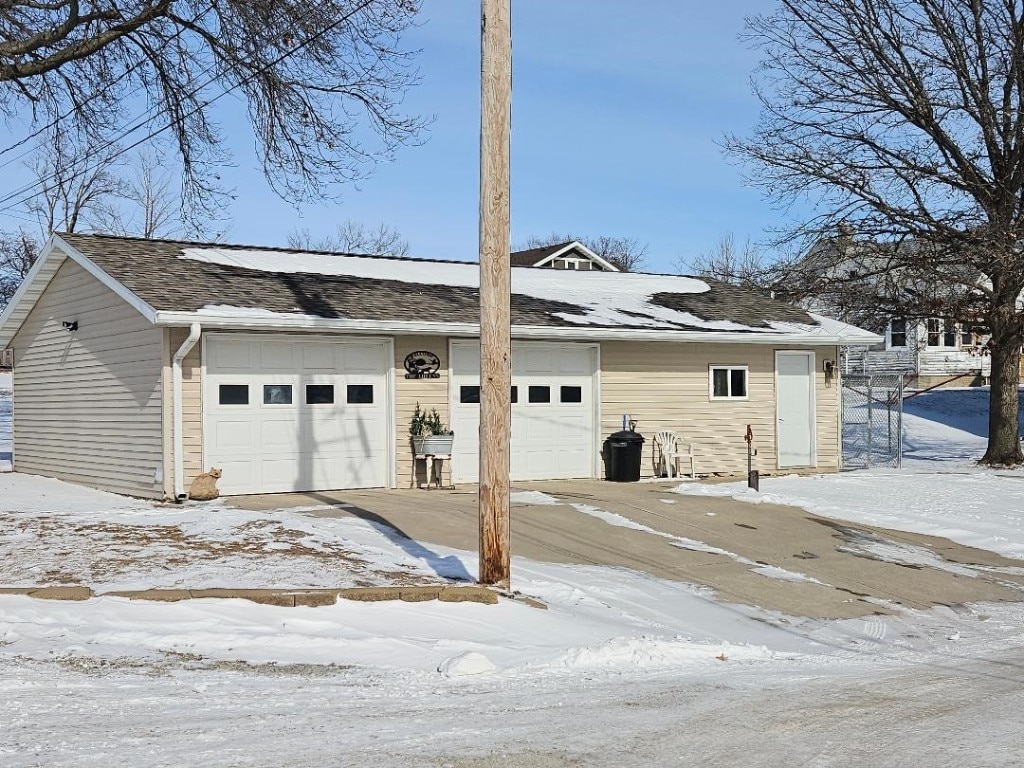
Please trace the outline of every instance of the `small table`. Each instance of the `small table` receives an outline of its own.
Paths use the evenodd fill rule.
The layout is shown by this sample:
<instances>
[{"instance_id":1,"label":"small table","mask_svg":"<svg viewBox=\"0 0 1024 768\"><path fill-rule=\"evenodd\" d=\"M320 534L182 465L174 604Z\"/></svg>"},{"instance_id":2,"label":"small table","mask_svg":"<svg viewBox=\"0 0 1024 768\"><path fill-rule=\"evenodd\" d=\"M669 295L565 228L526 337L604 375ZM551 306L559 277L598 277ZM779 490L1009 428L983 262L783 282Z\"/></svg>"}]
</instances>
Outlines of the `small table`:
<instances>
[{"instance_id":1,"label":"small table","mask_svg":"<svg viewBox=\"0 0 1024 768\"><path fill-rule=\"evenodd\" d=\"M449 482L451 478L450 464L451 458L451 454L414 454L414 475L418 480L418 474L415 469L416 463L421 460L425 462L427 485L428 489L432 487L444 488L443 479L444 462L449 461ZM446 487L455 487L451 483Z\"/></svg>"}]
</instances>

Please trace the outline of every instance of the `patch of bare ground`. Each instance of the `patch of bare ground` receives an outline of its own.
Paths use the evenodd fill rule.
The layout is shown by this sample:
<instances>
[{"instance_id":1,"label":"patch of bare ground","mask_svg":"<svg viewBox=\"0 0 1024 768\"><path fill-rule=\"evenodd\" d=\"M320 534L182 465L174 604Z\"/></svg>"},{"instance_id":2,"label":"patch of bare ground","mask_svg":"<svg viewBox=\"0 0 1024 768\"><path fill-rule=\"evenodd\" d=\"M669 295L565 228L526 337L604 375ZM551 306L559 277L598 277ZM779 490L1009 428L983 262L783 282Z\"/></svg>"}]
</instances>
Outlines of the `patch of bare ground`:
<instances>
[{"instance_id":1,"label":"patch of bare ground","mask_svg":"<svg viewBox=\"0 0 1024 768\"><path fill-rule=\"evenodd\" d=\"M92 521L57 514L0 512L0 584L41 586L108 583L138 578L151 585L170 586L179 585L176 574L224 573L224 578L245 574L247 582L258 580L256 573L281 574L286 580L291 573L301 581L303 574L337 574L337 580L321 586L405 586L433 581L421 575L373 566L347 546L344 540L313 536L275 519L257 519L211 532L191 533L176 525L135 522ZM264 586L316 586L312 583L268 584ZM233 587L237 583L218 583L214 586ZM203 585L181 584L189 588Z\"/></svg>"},{"instance_id":2,"label":"patch of bare ground","mask_svg":"<svg viewBox=\"0 0 1024 768\"><path fill-rule=\"evenodd\" d=\"M353 665L293 663L255 663L240 661L210 659L194 653L163 652L162 657L144 658L119 657L107 658L83 655L69 655L58 657L53 660L59 667L92 677L106 677L111 675L136 674L147 677L163 677L180 670L229 672L254 677L296 677L306 679L335 677L354 669ZM37 663L26 659L26 663Z\"/></svg>"}]
</instances>

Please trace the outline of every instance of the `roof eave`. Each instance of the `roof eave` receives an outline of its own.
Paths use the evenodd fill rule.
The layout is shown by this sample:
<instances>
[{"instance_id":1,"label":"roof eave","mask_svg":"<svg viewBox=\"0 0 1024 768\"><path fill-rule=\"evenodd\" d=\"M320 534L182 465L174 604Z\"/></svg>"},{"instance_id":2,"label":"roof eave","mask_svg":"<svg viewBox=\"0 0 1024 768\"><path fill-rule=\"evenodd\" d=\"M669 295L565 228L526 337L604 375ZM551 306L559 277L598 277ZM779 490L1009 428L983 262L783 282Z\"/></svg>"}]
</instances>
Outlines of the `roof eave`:
<instances>
[{"instance_id":1,"label":"roof eave","mask_svg":"<svg viewBox=\"0 0 1024 768\"><path fill-rule=\"evenodd\" d=\"M55 248L54 239L52 236L0 315L0 349L7 347L14 339L36 302L66 258L66 254Z\"/></svg>"},{"instance_id":2,"label":"roof eave","mask_svg":"<svg viewBox=\"0 0 1024 768\"><path fill-rule=\"evenodd\" d=\"M151 323L155 322L156 310L123 285L101 269L87 257L55 233L50 237L37 260L0 316L0 348L8 346L14 338L60 267L69 259L75 262L96 279L130 305Z\"/></svg>"},{"instance_id":3,"label":"roof eave","mask_svg":"<svg viewBox=\"0 0 1024 768\"><path fill-rule=\"evenodd\" d=\"M575 326L533 326L513 325L511 334L517 338L565 340L602 340L766 344L830 346L857 344L872 344L885 340L879 336L804 333L794 332L759 332L703 331ZM447 323L443 322L302 317L280 314L275 316L251 317L209 314L201 312L176 312L158 311L155 320L156 325L186 326L198 321L205 329L342 331L352 333L376 334L387 333L417 335L479 336L479 325L475 323Z\"/></svg>"}]
</instances>

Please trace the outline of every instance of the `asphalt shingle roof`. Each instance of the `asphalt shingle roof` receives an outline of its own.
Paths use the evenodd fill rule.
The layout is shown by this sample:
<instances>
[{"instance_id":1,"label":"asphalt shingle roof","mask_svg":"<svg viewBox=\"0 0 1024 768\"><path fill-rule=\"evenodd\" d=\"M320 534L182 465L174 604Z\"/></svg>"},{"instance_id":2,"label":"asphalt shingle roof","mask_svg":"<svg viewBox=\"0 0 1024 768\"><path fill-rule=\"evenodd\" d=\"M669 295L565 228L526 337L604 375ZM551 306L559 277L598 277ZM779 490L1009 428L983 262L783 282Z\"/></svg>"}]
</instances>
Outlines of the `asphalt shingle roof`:
<instances>
[{"instance_id":1,"label":"asphalt shingle roof","mask_svg":"<svg viewBox=\"0 0 1024 768\"><path fill-rule=\"evenodd\" d=\"M182 258L184 249L201 248L274 252L282 249L64 233L59 237L159 312L195 312L213 304L331 318L467 323L479 322L479 290L464 286L424 284L400 280L294 272L276 272ZM802 310L764 297L752 291L708 280L711 290L703 293L654 293L650 304L690 314L707 321L729 320L753 328L767 328L772 321L816 326L816 320ZM512 294L512 325L577 327L581 325L561 317L557 313L580 314L580 305L519 294ZM379 257L386 273L392 264L396 277L409 265L410 259ZM615 281L626 273L583 273L601 275L601 279ZM461 263L440 261L413 260L419 265ZM706 330L702 327L678 323L680 330ZM639 317L636 326L621 323L615 327L646 327Z\"/></svg>"}]
</instances>

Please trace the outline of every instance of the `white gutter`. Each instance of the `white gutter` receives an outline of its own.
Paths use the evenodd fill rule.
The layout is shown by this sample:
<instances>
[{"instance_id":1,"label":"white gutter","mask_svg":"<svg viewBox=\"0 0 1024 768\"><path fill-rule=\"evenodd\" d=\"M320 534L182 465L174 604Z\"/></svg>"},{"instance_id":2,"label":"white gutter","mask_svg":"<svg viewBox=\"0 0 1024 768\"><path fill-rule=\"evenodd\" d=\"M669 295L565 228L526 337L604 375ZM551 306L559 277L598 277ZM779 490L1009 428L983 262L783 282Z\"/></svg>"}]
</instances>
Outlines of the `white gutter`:
<instances>
[{"instance_id":1,"label":"white gutter","mask_svg":"<svg viewBox=\"0 0 1024 768\"><path fill-rule=\"evenodd\" d=\"M175 353L172 362L173 448L174 498L176 502L183 502L187 497L184 487L184 474L183 407L182 362L198 341L202 330L200 323L194 321L190 326L189 335Z\"/></svg>"},{"instance_id":2,"label":"white gutter","mask_svg":"<svg viewBox=\"0 0 1024 768\"><path fill-rule=\"evenodd\" d=\"M883 341L884 337L864 332L856 335L829 333L805 333L781 330L742 332L723 330L685 330L591 327L577 326L514 326L511 333L515 339L557 339L583 341L610 340L796 345L835 345L869 344ZM158 311L154 321L156 325L187 326L201 320L203 328L216 328L240 330L251 329L282 331L296 330L341 331L355 333L466 336L473 337L479 335L479 324L473 323L385 320L364 320L340 318L324 318L268 312L264 315L235 316L184 312Z\"/></svg>"}]
</instances>

